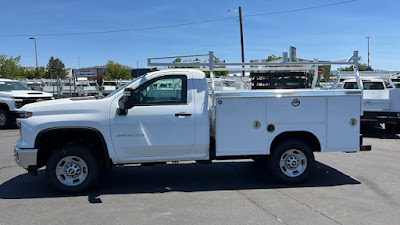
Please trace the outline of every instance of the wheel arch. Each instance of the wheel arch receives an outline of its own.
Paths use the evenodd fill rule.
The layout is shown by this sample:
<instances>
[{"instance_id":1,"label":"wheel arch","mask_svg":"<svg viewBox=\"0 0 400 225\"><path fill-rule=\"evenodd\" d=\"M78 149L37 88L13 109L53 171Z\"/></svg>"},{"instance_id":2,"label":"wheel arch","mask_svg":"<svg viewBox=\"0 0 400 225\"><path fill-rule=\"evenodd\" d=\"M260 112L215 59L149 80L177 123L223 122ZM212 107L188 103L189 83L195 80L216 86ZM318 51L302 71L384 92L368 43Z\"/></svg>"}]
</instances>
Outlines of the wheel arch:
<instances>
[{"instance_id":1,"label":"wheel arch","mask_svg":"<svg viewBox=\"0 0 400 225\"><path fill-rule=\"evenodd\" d=\"M271 143L270 147L270 151L271 151L276 148L276 146L288 139L295 139L303 141L306 144L311 148L313 152L320 152L321 150L321 145L320 141L316 135L311 132L307 131L286 131L281 133L274 137L273 141Z\"/></svg>"},{"instance_id":2,"label":"wheel arch","mask_svg":"<svg viewBox=\"0 0 400 225\"><path fill-rule=\"evenodd\" d=\"M35 139L35 148L38 149L37 160L37 167L39 168L45 165L51 153L55 150L65 145L70 144L83 144L88 146L91 150L95 152L96 156L100 160L103 167L112 167L112 161L109 156L108 149L105 139L103 135L100 131L95 128L89 127L59 127L57 128L48 128L43 130L39 132Z\"/></svg>"},{"instance_id":3,"label":"wheel arch","mask_svg":"<svg viewBox=\"0 0 400 225\"><path fill-rule=\"evenodd\" d=\"M8 112L10 111L10 108L8 104L3 102L1 102L0 105L0 109L4 110Z\"/></svg>"}]
</instances>

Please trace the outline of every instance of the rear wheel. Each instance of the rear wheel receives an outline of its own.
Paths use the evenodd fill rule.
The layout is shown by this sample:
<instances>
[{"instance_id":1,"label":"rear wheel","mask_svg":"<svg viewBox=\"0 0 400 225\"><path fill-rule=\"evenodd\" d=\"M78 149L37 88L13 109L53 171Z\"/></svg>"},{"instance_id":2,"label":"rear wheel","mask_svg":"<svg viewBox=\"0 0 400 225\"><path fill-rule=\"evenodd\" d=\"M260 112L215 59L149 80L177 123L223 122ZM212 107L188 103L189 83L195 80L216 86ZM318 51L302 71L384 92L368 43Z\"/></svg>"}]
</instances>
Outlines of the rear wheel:
<instances>
[{"instance_id":1,"label":"rear wheel","mask_svg":"<svg viewBox=\"0 0 400 225\"><path fill-rule=\"evenodd\" d=\"M394 134L398 133L399 129L399 123L385 123L385 131L389 133L394 133Z\"/></svg>"},{"instance_id":2,"label":"rear wheel","mask_svg":"<svg viewBox=\"0 0 400 225\"><path fill-rule=\"evenodd\" d=\"M9 115L6 110L0 109L0 129L8 128L10 124L10 120L11 120Z\"/></svg>"},{"instance_id":3,"label":"rear wheel","mask_svg":"<svg viewBox=\"0 0 400 225\"><path fill-rule=\"evenodd\" d=\"M314 155L310 147L302 141L294 139L295 140L288 140L279 144L278 146L273 149L270 157L269 158L268 165L273 176L280 182L288 184L295 184L304 182L308 178L315 163Z\"/></svg>"},{"instance_id":4,"label":"rear wheel","mask_svg":"<svg viewBox=\"0 0 400 225\"><path fill-rule=\"evenodd\" d=\"M396 130L396 134L399 134L400 132L400 122L397 122Z\"/></svg>"},{"instance_id":5,"label":"rear wheel","mask_svg":"<svg viewBox=\"0 0 400 225\"><path fill-rule=\"evenodd\" d=\"M53 152L48 160L46 169L48 180L58 191L70 193L78 192L82 192L87 190L96 184L99 178L100 168L100 163L92 152L85 146L75 144L65 146Z\"/></svg>"}]
</instances>

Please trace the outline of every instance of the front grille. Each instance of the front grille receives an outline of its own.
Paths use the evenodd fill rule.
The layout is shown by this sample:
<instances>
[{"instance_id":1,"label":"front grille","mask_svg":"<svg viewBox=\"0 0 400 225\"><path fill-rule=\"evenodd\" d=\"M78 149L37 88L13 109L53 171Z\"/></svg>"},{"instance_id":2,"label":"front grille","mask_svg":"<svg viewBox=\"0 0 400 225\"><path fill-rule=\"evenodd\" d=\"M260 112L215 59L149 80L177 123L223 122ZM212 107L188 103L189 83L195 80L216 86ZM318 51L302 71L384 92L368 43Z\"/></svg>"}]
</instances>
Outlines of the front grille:
<instances>
[{"instance_id":1,"label":"front grille","mask_svg":"<svg viewBox=\"0 0 400 225\"><path fill-rule=\"evenodd\" d=\"M39 101L50 100L53 98L49 97L30 97L28 98L21 98L19 99L23 101L20 101L16 102L16 108L20 108L25 105L27 104L34 103Z\"/></svg>"}]
</instances>

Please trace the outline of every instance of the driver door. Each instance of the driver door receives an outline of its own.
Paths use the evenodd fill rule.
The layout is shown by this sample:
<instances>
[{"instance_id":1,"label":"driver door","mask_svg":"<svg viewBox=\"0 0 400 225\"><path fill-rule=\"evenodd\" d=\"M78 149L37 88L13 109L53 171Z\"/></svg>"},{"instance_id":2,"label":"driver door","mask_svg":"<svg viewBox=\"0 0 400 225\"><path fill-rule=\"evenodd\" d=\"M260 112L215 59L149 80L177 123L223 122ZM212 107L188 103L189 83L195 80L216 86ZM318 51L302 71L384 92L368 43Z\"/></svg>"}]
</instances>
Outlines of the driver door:
<instances>
[{"instance_id":1,"label":"driver door","mask_svg":"<svg viewBox=\"0 0 400 225\"><path fill-rule=\"evenodd\" d=\"M136 100L134 107L128 110L128 114L124 116L118 115L114 112L114 116L111 116L111 128L113 144L119 158L125 161L133 160L144 157L152 157L157 156L161 158L176 155L189 154L194 145L194 118L193 85L192 80L186 75L167 75L152 79L140 85L134 92Z\"/></svg>"}]
</instances>

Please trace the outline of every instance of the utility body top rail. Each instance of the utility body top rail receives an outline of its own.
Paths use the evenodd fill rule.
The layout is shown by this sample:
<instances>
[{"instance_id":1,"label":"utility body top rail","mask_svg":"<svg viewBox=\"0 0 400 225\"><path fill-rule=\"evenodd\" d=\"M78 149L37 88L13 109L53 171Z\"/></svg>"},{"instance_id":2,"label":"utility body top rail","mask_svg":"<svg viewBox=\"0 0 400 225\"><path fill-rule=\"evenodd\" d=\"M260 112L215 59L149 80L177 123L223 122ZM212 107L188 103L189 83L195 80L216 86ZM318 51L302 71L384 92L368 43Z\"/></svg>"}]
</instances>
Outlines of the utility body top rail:
<instances>
[{"instance_id":1,"label":"utility body top rail","mask_svg":"<svg viewBox=\"0 0 400 225\"><path fill-rule=\"evenodd\" d=\"M358 64L359 59L358 55L358 51L354 51L352 56L346 60L330 61L320 61L316 58L311 62L291 62L288 58L288 52L283 52L282 62L246 62L230 63L222 62L215 56L213 51L209 51L209 54L201 54L183 55L160 57L156 57L148 58L148 66L153 67L163 66L168 67L198 68L204 71L210 71L212 103L212 117L215 118L215 82L214 71L243 71L266 70L307 70L314 69L314 78L312 84L312 88L315 88L318 75L318 66L327 65L352 65L354 69L353 76L356 80L362 94L363 85L360 79ZM180 58L182 62L156 62L156 60L176 59ZM196 57L196 60L191 60L183 61L182 58L193 58ZM197 57L204 57L208 56L207 60L198 59Z\"/></svg>"}]
</instances>

